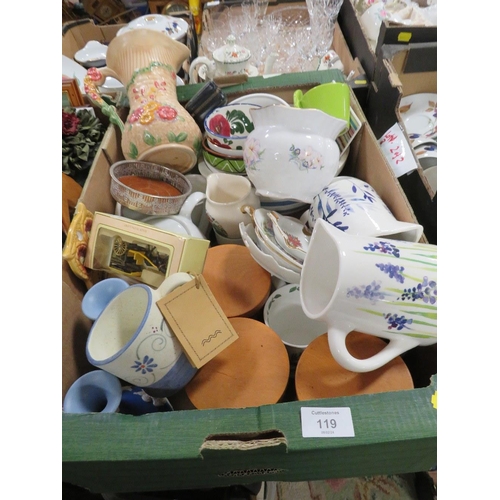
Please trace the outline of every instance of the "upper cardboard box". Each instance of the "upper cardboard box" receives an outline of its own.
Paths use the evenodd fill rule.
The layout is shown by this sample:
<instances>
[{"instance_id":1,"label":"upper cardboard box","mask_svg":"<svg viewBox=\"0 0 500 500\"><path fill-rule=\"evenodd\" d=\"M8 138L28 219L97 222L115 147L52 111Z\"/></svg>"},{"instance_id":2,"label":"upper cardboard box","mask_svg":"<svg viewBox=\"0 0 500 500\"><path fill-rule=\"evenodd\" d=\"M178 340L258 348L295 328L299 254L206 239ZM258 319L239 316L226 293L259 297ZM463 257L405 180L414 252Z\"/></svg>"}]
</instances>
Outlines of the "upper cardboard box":
<instances>
[{"instance_id":1,"label":"upper cardboard box","mask_svg":"<svg viewBox=\"0 0 500 500\"><path fill-rule=\"evenodd\" d=\"M372 48L360 23L358 14L351 0L344 0L338 18L338 22L344 35L346 42L354 57L359 59L370 81L374 78L377 62L384 58L384 46L406 46L410 44L422 50L416 63L417 71L437 71L437 27L419 26L406 26L384 20L381 26L375 50Z\"/></svg>"}]
</instances>

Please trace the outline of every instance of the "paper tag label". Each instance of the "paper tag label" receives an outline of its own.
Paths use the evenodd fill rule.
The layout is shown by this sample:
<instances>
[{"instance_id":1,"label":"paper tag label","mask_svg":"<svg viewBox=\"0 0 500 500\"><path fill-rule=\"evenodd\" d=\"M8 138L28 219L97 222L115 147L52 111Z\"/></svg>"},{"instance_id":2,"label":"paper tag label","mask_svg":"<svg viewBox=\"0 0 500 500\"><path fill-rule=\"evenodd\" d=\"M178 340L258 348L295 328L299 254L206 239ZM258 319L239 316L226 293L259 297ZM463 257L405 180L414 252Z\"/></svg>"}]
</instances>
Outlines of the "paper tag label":
<instances>
[{"instance_id":1,"label":"paper tag label","mask_svg":"<svg viewBox=\"0 0 500 500\"><path fill-rule=\"evenodd\" d=\"M389 163L396 177L399 177L411 171L418 169L418 166L411 151L411 147L406 138L399 124L395 123L379 140L379 142L381 149Z\"/></svg>"},{"instance_id":2,"label":"paper tag label","mask_svg":"<svg viewBox=\"0 0 500 500\"><path fill-rule=\"evenodd\" d=\"M354 437L355 435L350 408L337 408L301 407L301 414L302 437L325 437L329 438L348 437Z\"/></svg>"},{"instance_id":3,"label":"paper tag label","mask_svg":"<svg viewBox=\"0 0 500 500\"><path fill-rule=\"evenodd\" d=\"M181 286L157 301L158 307L181 344L192 365L199 368L208 362L237 339L238 335L221 309L202 275L198 275L196 278Z\"/></svg>"}]
</instances>

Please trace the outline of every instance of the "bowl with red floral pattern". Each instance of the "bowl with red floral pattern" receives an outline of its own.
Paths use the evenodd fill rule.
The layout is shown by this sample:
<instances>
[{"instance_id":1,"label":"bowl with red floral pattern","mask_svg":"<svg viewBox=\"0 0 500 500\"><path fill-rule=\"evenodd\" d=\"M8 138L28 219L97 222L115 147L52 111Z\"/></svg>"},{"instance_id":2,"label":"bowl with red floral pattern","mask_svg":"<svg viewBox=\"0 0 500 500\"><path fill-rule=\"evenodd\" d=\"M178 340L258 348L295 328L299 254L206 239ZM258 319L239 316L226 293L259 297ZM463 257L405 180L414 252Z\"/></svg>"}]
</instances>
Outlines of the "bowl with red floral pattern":
<instances>
[{"instance_id":1,"label":"bowl with red floral pattern","mask_svg":"<svg viewBox=\"0 0 500 500\"><path fill-rule=\"evenodd\" d=\"M217 108L207 115L204 121L204 127L209 140L207 145L215 144L220 148L234 150L243 152L243 147L248 136L254 129L254 125L249 110L261 107L253 104L240 103L242 104L228 104Z\"/></svg>"}]
</instances>

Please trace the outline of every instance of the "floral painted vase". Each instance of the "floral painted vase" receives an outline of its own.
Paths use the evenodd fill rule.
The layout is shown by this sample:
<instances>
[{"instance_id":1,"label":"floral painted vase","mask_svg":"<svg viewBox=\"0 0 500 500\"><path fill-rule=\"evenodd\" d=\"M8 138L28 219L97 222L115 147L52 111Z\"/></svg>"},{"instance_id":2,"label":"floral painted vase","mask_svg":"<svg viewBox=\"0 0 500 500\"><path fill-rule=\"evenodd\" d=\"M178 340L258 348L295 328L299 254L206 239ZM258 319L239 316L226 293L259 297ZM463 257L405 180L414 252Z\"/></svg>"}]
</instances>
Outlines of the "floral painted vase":
<instances>
[{"instance_id":1,"label":"floral painted vase","mask_svg":"<svg viewBox=\"0 0 500 500\"><path fill-rule=\"evenodd\" d=\"M365 372L375 370L401 354L417 346L431 345L437 343L437 245L347 234L320 218L314 227L301 275L300 288L302 308L308 317L325 321L328 326L328 343L333 356L345 369L356 372ZM378 353L370 358L361 360L353 357L346 348L346 337L353 330L387 339L389 343Z\"/></svg>"},{"instance_id":2,"label":"floral painted vase","mask_svg":"<svg viewBox=\"0 0 500 500\"><path fill-rule=\"evenodd\" d=\"M90 99L101 107L104 114L110 116L110 121L118 126L122 133L121 147L125 159L146 161L168 166L182 172L188 171L196 164L201 148L202 132L192 117L178 101L176 90L176 75L182 64L190 55L189 49L183 44L160 32L147 29L135 29L114 38L109 45L106 58L107 67L101 68L90 68L84 80L85 90ZM103 84L107 76L115 78L124 84L126 89L130 108L126 121L122 121L115 107L105 102L99 92L98 86Z\"/></svg>"}]
</instances>

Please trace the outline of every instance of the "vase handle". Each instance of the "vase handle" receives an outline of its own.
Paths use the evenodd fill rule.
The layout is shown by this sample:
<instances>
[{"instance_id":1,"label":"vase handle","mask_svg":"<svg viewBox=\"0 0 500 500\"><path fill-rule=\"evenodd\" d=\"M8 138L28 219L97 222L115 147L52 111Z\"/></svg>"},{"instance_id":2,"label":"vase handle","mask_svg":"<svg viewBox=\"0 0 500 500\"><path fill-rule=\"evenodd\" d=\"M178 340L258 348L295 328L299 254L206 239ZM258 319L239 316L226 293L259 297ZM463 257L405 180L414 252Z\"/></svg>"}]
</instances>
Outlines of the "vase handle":
<instances>
[{"instance_id":1,"label":"vase handle","mask_svg":"<svg viewBox=\"0 0 500 500\"><path fill-rule=\"evenodd\" d=\"M84 78L84 89L89 99L99 107L100 107L104 115L109 116L110 122L118 126L123 133L124 125L117 112L116 107L107 103L102 97L98 86L102 85L107 77L112 77L120 81L118 76L114 71L107 67L98 68L92 67L87 70L87 74Z\"/></svg>"}]
</instances>

